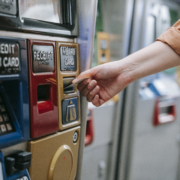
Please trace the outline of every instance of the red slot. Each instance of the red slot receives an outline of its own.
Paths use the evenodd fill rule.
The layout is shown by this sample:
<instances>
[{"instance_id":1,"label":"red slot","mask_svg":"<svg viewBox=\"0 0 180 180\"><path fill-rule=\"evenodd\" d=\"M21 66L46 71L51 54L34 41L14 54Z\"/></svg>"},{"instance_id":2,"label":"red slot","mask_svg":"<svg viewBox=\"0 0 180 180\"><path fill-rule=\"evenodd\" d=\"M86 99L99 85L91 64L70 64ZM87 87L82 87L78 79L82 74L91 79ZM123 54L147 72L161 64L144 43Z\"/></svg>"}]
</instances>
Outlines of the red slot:
<instances>
[{"instance_id":1,"label":"red slot","mask_svg":"<svg viewBox=\"0 0 180 180\"><path fill-rule=\"evenodd\" d=\"M38 102L38 108L39 114L46 113L44 112L52 111L53 110L53 106L51 102L52 101L43 101L45 102L41 101L43 102Z\"/></svg>"},{"instance_id":2,"label":"red slot","mask_svg":"<svg viewBox=\"0 0 180 180\"><path fill-rule=\"evenodd\" d=\"M94 136L93 123L93 117L92 110L88 110L89 112L89 114L87 118L86 132L85 141L85 146L90 145L93 141Z\"/></svg>"},{"instance_id":3,"label":"red slot","mask_svg":"<svg viewBox=\"0 0 180 180\"><path fill-rule=\"evenodd\" d=\"M39 137L58 131L58 118L57 95L56 72L56 65L55 42L45 41L32 40L28 40L28 45L29 67L29 75L30 107L31 129L31 138L35 138ZM54 63L54 69L48 65L46 69L46 63L50 62L50 50L46 54L47 48L46 50L47 46L51 48L53 53L51 54L52 56L51 63ZM34 58L37 53L38 61ZM39 46L42 49L38 50ZM37 63L36 66L33 64ZM37 50L34 48L37 47ZM47 57L47 62L46 60Z\"/></svg>"},{"instance_id":4,"label":"red slot","mask_svg":"<svg viewBox=\"0 0 180 180\"><path fill-rule=\"evenodd\" d=\"M159 98L157 98L155 102L155 106L154 115L153 125L156 126L158 125L167 123L175 121L176 117L176 104L175 99L165 99L165 100L160 102Z\"/></svg>"}]
</instances>

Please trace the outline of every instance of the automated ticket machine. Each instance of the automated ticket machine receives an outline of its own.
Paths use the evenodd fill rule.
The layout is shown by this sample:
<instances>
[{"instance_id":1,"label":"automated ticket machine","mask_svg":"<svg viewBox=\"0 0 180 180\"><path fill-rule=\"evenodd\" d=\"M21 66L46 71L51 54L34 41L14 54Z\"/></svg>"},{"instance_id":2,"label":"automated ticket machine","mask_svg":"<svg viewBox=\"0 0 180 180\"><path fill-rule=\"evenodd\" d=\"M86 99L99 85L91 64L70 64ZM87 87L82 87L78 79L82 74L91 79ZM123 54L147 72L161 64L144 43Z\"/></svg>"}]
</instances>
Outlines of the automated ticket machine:
<instances>
[{"instance_id":1,"label":"automated ticket machine","mask_svg":"<svg viewBox=\"0 0 180 180\"><path fill-rule=\"evenodd\" d=\"M80 95L76 87L65 89L79 74L82 71L89 68L92 52L92 48L94 32L96 7L96 0L90 2L86 0L0 0L0 180L69 180L80 179L80 167L83 149L85 129L86 103Z\"/></svg>"}]
</instances>

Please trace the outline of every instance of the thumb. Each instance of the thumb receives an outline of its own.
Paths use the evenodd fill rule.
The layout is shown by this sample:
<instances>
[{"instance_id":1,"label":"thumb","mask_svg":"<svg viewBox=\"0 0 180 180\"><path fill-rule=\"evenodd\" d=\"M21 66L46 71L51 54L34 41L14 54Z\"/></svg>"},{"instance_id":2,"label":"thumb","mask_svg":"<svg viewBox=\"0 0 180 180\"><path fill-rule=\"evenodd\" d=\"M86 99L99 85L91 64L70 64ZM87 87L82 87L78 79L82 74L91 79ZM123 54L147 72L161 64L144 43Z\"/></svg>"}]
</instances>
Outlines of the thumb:
<instances>
[{"instance_id":1,"label":"thumb","mask_svg":"<svg viewBox=\"0 0 180 180\"><path fill-rule=\"evenodd\" d=\"M90 78L93 76L94 72L94 70L93 69L89 69L89 70L82 72L77 78L72 81L73 84L81 80L81 79Z\"/></svg>"}]
</instances>

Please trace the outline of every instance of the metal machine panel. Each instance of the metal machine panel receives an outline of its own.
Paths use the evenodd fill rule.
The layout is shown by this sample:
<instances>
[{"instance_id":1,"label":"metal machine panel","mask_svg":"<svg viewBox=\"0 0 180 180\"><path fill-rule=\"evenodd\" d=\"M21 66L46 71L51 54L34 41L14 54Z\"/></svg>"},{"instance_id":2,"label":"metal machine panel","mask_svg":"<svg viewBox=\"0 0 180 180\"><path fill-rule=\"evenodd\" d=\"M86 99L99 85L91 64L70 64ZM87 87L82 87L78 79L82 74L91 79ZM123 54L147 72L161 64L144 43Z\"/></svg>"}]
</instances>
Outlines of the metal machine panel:
<instances>
[{"instance_id":1,"label":"metal machine panel","mask_svg":"<svg viewBox=\"0 0 180 180\"><path fill-rule=\"evenodd\" d=\"M177 143L175 139L178 132L177 124L180 123L175 120L174 122L157 126L153 126L153 118L155 106L155 99L149 100L140 101L138 95L139 85L139 81L133 83L126 88L125 101L124 113L122 131L121 137L120 152L118 167L117 172L117 179L125 180L134 179L176 179L177 172L178 156L178 150ZM162 15L159 10L158 13L159 13L155 18L149 17L154 14L150 10L153 6L157 4L164 5L170 9L174 9L175 11L179 12L179 5L171 1L149 1L137 0L135 4L133 22L132 36L131 40L130 53L136 52L138 50L146 46L155 41L158 35L164 31L163 27L165 26L160 26L155 23L154 19L159 21L160 19L166 26L169 22L169 19L164 20L161 16ZM170 155L172 157L170 160Z\"/></svg>"},{"instance_id":2,"label":"metal machine panel","mask_svg":"<svg viewBox=\"0 0 180 180\"><path fill-rule=\"evenodd\" d=\"M145 179L164 179L162 180L176 179L177 174L178 156L179 148L177 144L177 138L179 131L180 117L178 113L176 119L174 122L161 125L154 127L152 121L154 113L155 100L153 99L151 100L139 100L138 102L136 111L137 111L135 122L136 122L135 127L134 137L133 156L131 166L131 174L130 179L134 180ZM180 98L178 98L178 102L176 108L180 105ZM143 108L143 113L142 111Z\"/></svg>"},{"instance_id":3,"label":"metal machine panel","mask_svg":"<svg viewBox=\"0 0 180 180\"><path fill-rule=\"evenodd\" d=\"M56 63L55 46L55 42L32 40L28 40L29 72L30 99L31 123L31 138L39 137L58 131L58 114L57 95L56 72Z\"/></svg>"},{"instance_id":4,"label":"metal machine panel","mask_svg":"<svg viewBox=\"0 0 180 180\"><path fill-rule=\"evenodd\" d=\"M80 127L78 127L62 132L58 133L33 141L32 140L29 144L30 148L30 152L32 152L32 161L30 169L30 175L32 179L33 180L37 179L40 180L51 180L62 179L64 180L75 179L77 169L78 151L79 147Z\"/></svg>"},{"instance_id":5,"label":"metal machine panel","mask_svg":"<svg viewBox=\"0 0 180 180\"><path fill-rule=\"evenodd\" d=\"M20 142L24 141L29 139L29 107L28 78L27 71L28 73L27 64L27 47L25 39L20 39L0 37L0 44L1 48L0 53L0 81L1 79L0 88L0 102L0 121L1 127L0 134L0 148L4 147Z\"/></svg>"},{"instance_id":6,"label":"metal machine panel","mask_svg":"<svg viewBox=\"0 0 180 180\"><path fill-rule=\"evenodd\" d=\"M59 129L62 130L75 126L80 124L80 102L79 95L77 90L76 86L75 89L64 89L70 83L67 83L68 77L71 85L73 79L75 79L79 74L79 51L78 44L74 43L65 43L57 42L56 44L57 56L57 77L58 97L59 118ZM72 115L71 117L70 119L70 115Z\"/></svg>"},{"instance_id":7,"label":"metal machine panel","mask_svg":"<svg viewBox=\"0 0 180 180\"><path fill-rule=\"evenodd\" d=\"M32 1L28 0L5 0L7 1L2 0L0 3L0 19L1 23L0 25L1 29L7 30L23 31L30 32L34 31L49 34L49 33L59 35L59 34L69 36L78 36L78 29L77 4L76 0L45 0L47 1L36 0Z\"/></svg>"},{"instance_id":8,"label":"metal machine panel","mask_svg":"<svg viewBox=\"0 0 180 180\"><path fill-rule=\"evenodd\" d=\"M79 24L79 35L77 39L77 43L79 44L79 63L80 61L79 67L80 73L90 68L91 66L91 62L93 54L94 35L95 29L96 18L97 6L97 0L91 0L93 1L85 0L78 0L77 2L78 6ZM78 167L77 173L76 180L80 180L81 178L82 157L83 153L85 136L86 130L87 107L87 103L86 98L85 98L81 96L80 99L81 109L85 109L81 112L81 136L80 140L79 157L78 163L79 169Z\"/></svg>"},{"instance_id":9,"label":"metal machine panel","mask_svg":"<svg viewBox=\"0 0 180 180\"><path fill-rule=\"evenodd\" d=\"M92 143L88 146L84 148L88 150L103 146L112 142L113 121L114 117L114 112L115 104L110 104L112 105L108 105L96 108L92 108L93 123L94 137Z\"/></svg>"},{"instance_id":10,"label":"metal machine panel","mask_svg":"<svg viewBox=\"0 0 180 180\"><path fill-rule=\"evenodd\" d=\"M38 42L40 46L44 46L43 42L47 41L47 45L52 43L54 51L54 45L52 41L58 41L64 44L78 42L80 45L80 61L79 65L77 64L73 67L70 66L70 70L74 71L80 67L80 72L90 68L92 54L92 50L95 22L97 2L96 0L91 1L87 0L76 0L78 1L70 0L61 0L69 14L73 15L73 19L66 13L61 17L65 17L62 20L64 25L48 22L42 22L39 18L41 17L36 17L38 20L23 18L22 13L23 4L35 5L32 2L36 1L17 1L16 0L12 2L17 2L17 13L13 12L12 14L0 11L0 20L1 22L0 27L2 36L15 37L22 37L31 41L33 38L35 43ZM77 127L75 128L79 133L75 132L71 138L73 144L76 148L76 152L73 154L74 158L74 163L77 164L77 159L78 161L77 169L74 165L70 179L80 179L81 175L82 155L84 143L84 137L86 121L86 107L87 103L83 97L80 104L80 99L76 89L71 91L71 95L75 91L76 96L68 96L69 92L65 91L66 98L62 100L72 99L72 102L76 102L78 105L78 121L82 115L83 119L81 123L81 128ZM45 68L45 64L43 62L41 67L38 66L39 58L44 59L48 56L46 53L42 53L42 47L34 47L34 50L41 51L41 55L38 53L30 59L29 65L33 74L46 74L50 73L53 74L56 69L56 62L47 61L49 64L48 68ZM49 87L45 85L37 88L33 95L37 96L41 102L47 98L47 92L49 92ZM17 150L27 149L27 142L22 146L15 144L21 141L16 141L13 146L3 149L3 153L7 156ZM27 103L23 102L23 113L24 122L28 126L21 128L25 135L29 133L29 124L26 120L29 115L29 103L27 109L24 108ZM40 127L40 134L36 136L43 136L56 131L56 130L51 131L47 130L52 128L51 124L45 125L42 123ZM61 133L56 133L52 135L46 136L47 139L53 136L62 134L63 137L67 135L72 129L72 127L79 125L76 123L70 126L71 129L64 131ZM68 153L71 152L67 150L67 160L70 162L60 169L68 167L68 169L71 165L72 159ZM56 177L59 178L58 171L55 166L54 173L49 173L50 178ZM74 104L69 103L67 107L68 111L74 113ZM57 167L63 165L62 161L56 160L54 157L54 164L57 164ZM16 68L17 72L12 71L17 78L11 77L13 81L15 79L19 80L19 75L17 73L19 69ZM39 114L44 114L47 109L41 108L37 109ZM27 89L24 89L24 92L20 94L28 99L29 95L25 93ZM63 173L61 170L61 174L64 178L68 178L68 173ZM69 112L70 119L76 121L73 114ZM63 143L68 139L63 138L63 139L54 144ZM25 175L21 176L14 176L12 177L18 179L23 179ZM66 20L73 20L73 23L69 25ZM23 69L24 76L26 79L27 72L25 73L26 68ZM23 57L28 55L24 49L23 53ZM46 128L46 133L41 133L43 128ZM56 83L52 78L49 83ZM12 104L18 109L17 103ZM17 100L20 97L12 95ZM52 104L46 104L48 109ZM37 62L33 62L33 58L36 58ZM29 49L33 50L33 47L28 46ZM41 159L46 161L46 156ZM72 8L72 11L69 11L68 7ZM3 81L6 80L6 76L2 76L4 77ZM35 0L39 2L46 2L39 0ZM26 88L28 88L28 81L26 84ZM32 51L27 52L32 55ZM47 1L56 2L56 1L47 0ZM36 16L36 12L32 15ZM74 38L78 36L78 40ZM14 90L17 86L13 86ZM5 143L8 143L11 141L6 141ZM21 138L22 142L25 139ZM66 149L66 146L61 149ZM78 32L78 26L79 28L79 35ZM65 70L66 67L61 69ZM41 11L37 11L38 14ZM50 13L46 13L47 16ZM53 66L55 70L53 72ZM20 84L24 87L24 84ZM6 103L12 103L12 101ZM45 149L48 150L49 147ZM43 154L41 149L41 154ZM78 143L77 141L78 136Z\"/></svg>"},{"instance_id":11,"label":"metal machine panel","mask_svg":"<svg viewBox=\"0 0 180 180\"><path fill-rule=\"evenodd\" d=\"M109 145L105 145L98 148L96 148L90 151L86 151L86 149L83 156L83 160L82 175L82 180L93 180L91 179L98 180L108 180L109 175L109 171L108 167L109 163L109 153L110 147ZM86 163L87 162L89 163Z\"/></svg>"}]
</instances>

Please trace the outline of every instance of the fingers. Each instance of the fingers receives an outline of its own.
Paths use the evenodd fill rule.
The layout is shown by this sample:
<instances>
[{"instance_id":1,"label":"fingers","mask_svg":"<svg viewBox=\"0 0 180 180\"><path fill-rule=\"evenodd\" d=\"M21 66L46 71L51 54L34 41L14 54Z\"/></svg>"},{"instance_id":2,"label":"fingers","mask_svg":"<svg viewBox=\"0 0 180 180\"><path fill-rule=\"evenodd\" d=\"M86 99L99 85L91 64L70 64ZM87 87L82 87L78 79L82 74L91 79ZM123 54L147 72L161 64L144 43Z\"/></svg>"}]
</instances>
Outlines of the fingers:
<instances>
[{"instance_id":1,"label":"fingers","mask_svg":"<svg viewBox=\"0 0 180 180\"><path fill-rule=\"evenodd\" d=\"M81 90L81 94L86 97L90 92L90 91L94 89L97 84L97 81L95 80L90 80L90 82ZM80 90L79 87L78 89ZM81 86L80 88L82 88ZM83 83L84 83L84 82L83 81Z\"/></svg>"},{"instance_id":2,"label":"fingers","mask_svg":"<svg viewBox=\"0 0 180 180\"><path fill-rule=\"evenodd\" d=\"M79 83L77 87L79 91L82 91L87 85L91 80L92 79L86 79L84 80L80 83Z\"/></svg>"},{"instance_id":3,"label":"fingers","mask_svg":"<svg viewBox=\"0 0 180 180\"><path fill-rule=\"evenodd\" d=\"M72 81L72 83L75 83L80 80L84 78L88 78L92 77L93 73L93 70L89 69L91 70L88 70L80 74L77 78Z\"/></svg>"},{"instance_id":4,"label":"fingers","mask_svg":"<svg viewBox=\"0 0 180 180\"><path fill-rule=\"evenodd\" d=\"M97 107L101 106L105 101L99 98L99 95L96 94L92 101L93 105L95 105Z\"/></svg>"},{"instance_id":5,"label":"fingers","mask_svg":"<svg viewBox=\"0 0 180 180\"><path fill-rule=\"evenodd\" d=\"M87 97L87 101L91 102L92 100L98 92L99 90L99 86L95 86L95 88L88 93Z\"/></svg>"}]
</instances>

